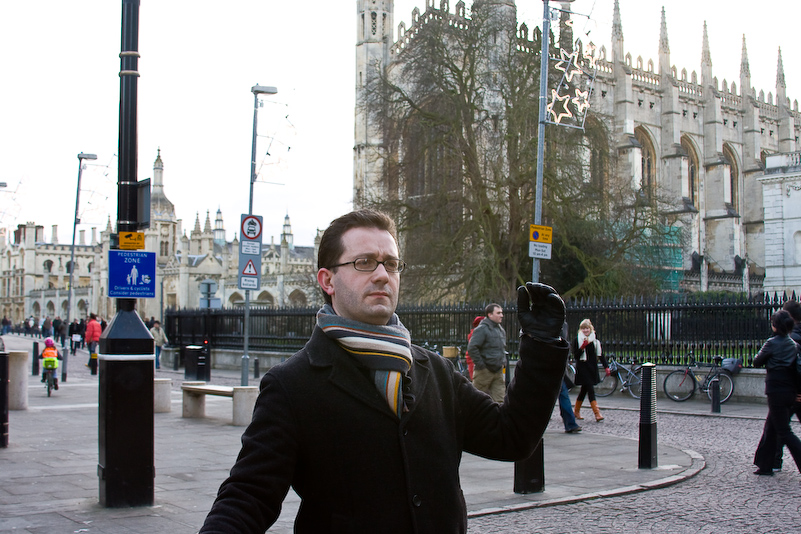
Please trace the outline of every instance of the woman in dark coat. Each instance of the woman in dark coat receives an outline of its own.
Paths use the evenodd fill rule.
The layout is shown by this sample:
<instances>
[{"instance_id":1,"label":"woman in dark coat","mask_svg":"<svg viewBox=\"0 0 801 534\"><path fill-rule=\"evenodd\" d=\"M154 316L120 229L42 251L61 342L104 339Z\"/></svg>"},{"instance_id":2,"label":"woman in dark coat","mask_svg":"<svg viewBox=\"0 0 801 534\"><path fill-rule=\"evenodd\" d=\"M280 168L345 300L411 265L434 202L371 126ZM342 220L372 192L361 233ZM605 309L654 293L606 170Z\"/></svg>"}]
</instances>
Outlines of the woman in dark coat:
<instances>
[{"instance_id":1,"label":"woman in dark coat","mask_svg":"<svg viewBox=\"0 0 801 534\"><path fill-rule=\"evenodd\" d=\"M584 419L580 415L580 409L586 395L588 397L597 422L605 420L598 408L594 390L594 386L600 382L598 363L599 358L608 376L610 372L607 361L602 353L601 345L596 337L592 323L589 319L584 319L579 326L579 332L577 336L571 343L571 353L576 363L575 384L581 386L574 410L575 419Z\"/></svg>"},{"instance_id":2,"label":"woman in dark coat","mask_svg":"<svg viewBox=\"0 0 801 534\"><path fill-rule=\"evenodd\" d=\"M773 465L777 439L780 438L790 451L797 466L801 472L801 440L792 432L789 422L791 410L798 394L798 374L796 370L799 347L789 335L794 326L794 321L787 311L779 310L771 318L771 325L775 335L767 340L754 360L754 367L766 367L765 391L769 408L760 444L755 454L754 463L758 468L753 474L769 476L773 474Z\"/></svg>"}]
</instances>

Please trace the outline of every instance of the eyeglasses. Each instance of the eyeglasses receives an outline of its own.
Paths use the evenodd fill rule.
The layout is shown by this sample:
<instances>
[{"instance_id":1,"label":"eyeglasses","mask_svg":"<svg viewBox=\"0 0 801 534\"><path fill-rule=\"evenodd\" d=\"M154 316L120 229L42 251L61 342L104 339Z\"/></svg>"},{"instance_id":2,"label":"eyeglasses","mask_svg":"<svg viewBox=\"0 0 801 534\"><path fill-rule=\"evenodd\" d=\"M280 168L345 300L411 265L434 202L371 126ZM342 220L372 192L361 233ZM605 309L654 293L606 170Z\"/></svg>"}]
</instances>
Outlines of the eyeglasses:
<instances>
[{"instance_id":1,"label":"eyeglasses","mask_svg":"<svg viewBox=\"0 0 801 534\"><path fill-rule=\"evenodd\" d=\"M399 273L405 270L406 264L405 262L399 259L389 259L381 261L371 258L357 258L356 260L342 263L331 266L330 269L351 264L352 264L357 271L368 272L372 272L376 270L379 264L384 266L387 272L392 273Z\"/></svg>"}]
</instances>

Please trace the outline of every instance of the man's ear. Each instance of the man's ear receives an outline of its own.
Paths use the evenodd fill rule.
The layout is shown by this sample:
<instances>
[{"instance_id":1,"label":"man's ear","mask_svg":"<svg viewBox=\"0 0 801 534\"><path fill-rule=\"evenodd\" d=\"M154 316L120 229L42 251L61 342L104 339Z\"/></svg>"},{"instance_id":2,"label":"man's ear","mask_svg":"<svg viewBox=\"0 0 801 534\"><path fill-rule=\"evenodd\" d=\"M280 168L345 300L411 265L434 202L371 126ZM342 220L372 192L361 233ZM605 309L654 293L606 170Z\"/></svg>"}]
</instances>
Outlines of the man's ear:
<instances>
[{"instance_id":1,"label":"man's ear","mask_svg":"<svg viewBox=\"0 0 801 534\"><path fill-rule=\"evenodd\" d=\"M322 289L325 293L332 296L334 293L334 289L332 281L334 273L330 270L325 268L318 269L317 278L318 283Z\"/></svg>"}]
</instances>

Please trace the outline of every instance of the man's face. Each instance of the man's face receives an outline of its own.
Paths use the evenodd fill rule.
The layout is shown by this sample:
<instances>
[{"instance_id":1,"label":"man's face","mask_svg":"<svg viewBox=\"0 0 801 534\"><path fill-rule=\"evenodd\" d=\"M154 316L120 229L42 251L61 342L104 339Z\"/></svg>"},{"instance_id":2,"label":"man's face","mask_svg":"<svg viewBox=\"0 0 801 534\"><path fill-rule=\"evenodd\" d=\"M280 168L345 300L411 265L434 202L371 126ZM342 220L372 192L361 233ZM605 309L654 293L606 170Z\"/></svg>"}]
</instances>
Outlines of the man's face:
<instances>
[{"instance_id":1,"label":"man's face","mask_svg":"<svg viewBox=\"0 0 801 534\"><path fill-rule=\"evenodd\" d=\"M338 315L369 324L386 325L397 307L400 273L388 273L383 265L379 265L374 272L357 271L353 265L344 265L333 269L322 268L318 272L318 282L323 290L331 296L333 308ZM342 235L343 254L336 263L352 262L358 258L371 258L381 261L389 259L399 259L397 244L389 232L375 228L352 228Z\"/></svg>"},{"instance_id":2,"label":"man's face","mask_svg":"<svg viewBox=\"0 0 801 534\"><path fill-rule=\"evenodd\" d=\"M502 308L498 307L496 307L488 316L488 318L497 324L501 324L501 323L503 319L503 312Z\"/></svg>"}]
</instances>

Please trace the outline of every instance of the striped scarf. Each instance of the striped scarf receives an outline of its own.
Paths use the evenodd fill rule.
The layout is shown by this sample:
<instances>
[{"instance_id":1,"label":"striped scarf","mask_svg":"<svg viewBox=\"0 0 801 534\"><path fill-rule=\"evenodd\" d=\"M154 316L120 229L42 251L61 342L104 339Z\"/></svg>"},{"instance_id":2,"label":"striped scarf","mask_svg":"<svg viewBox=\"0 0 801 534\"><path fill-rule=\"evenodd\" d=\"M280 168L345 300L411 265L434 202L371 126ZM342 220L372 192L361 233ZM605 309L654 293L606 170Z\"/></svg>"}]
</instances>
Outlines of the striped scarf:
<instances>
[{"instance_id":1,"label":"striped scarf","mask_svg":"<svg viewBox=\"0 0 801 534\"><path fill-rule=\"evenodd\" d=\"M356 358L359 363L368 369L378 390L386 399L390 408L399 418L406 408L402 392L402 384L403 376L407 375L412 362L410 334L394 313L388 325L371 325L336 315L331 305L326 304L317 312L317 324L329 338L335 341L345 350Z\"/></svg>"}]
</instances>

